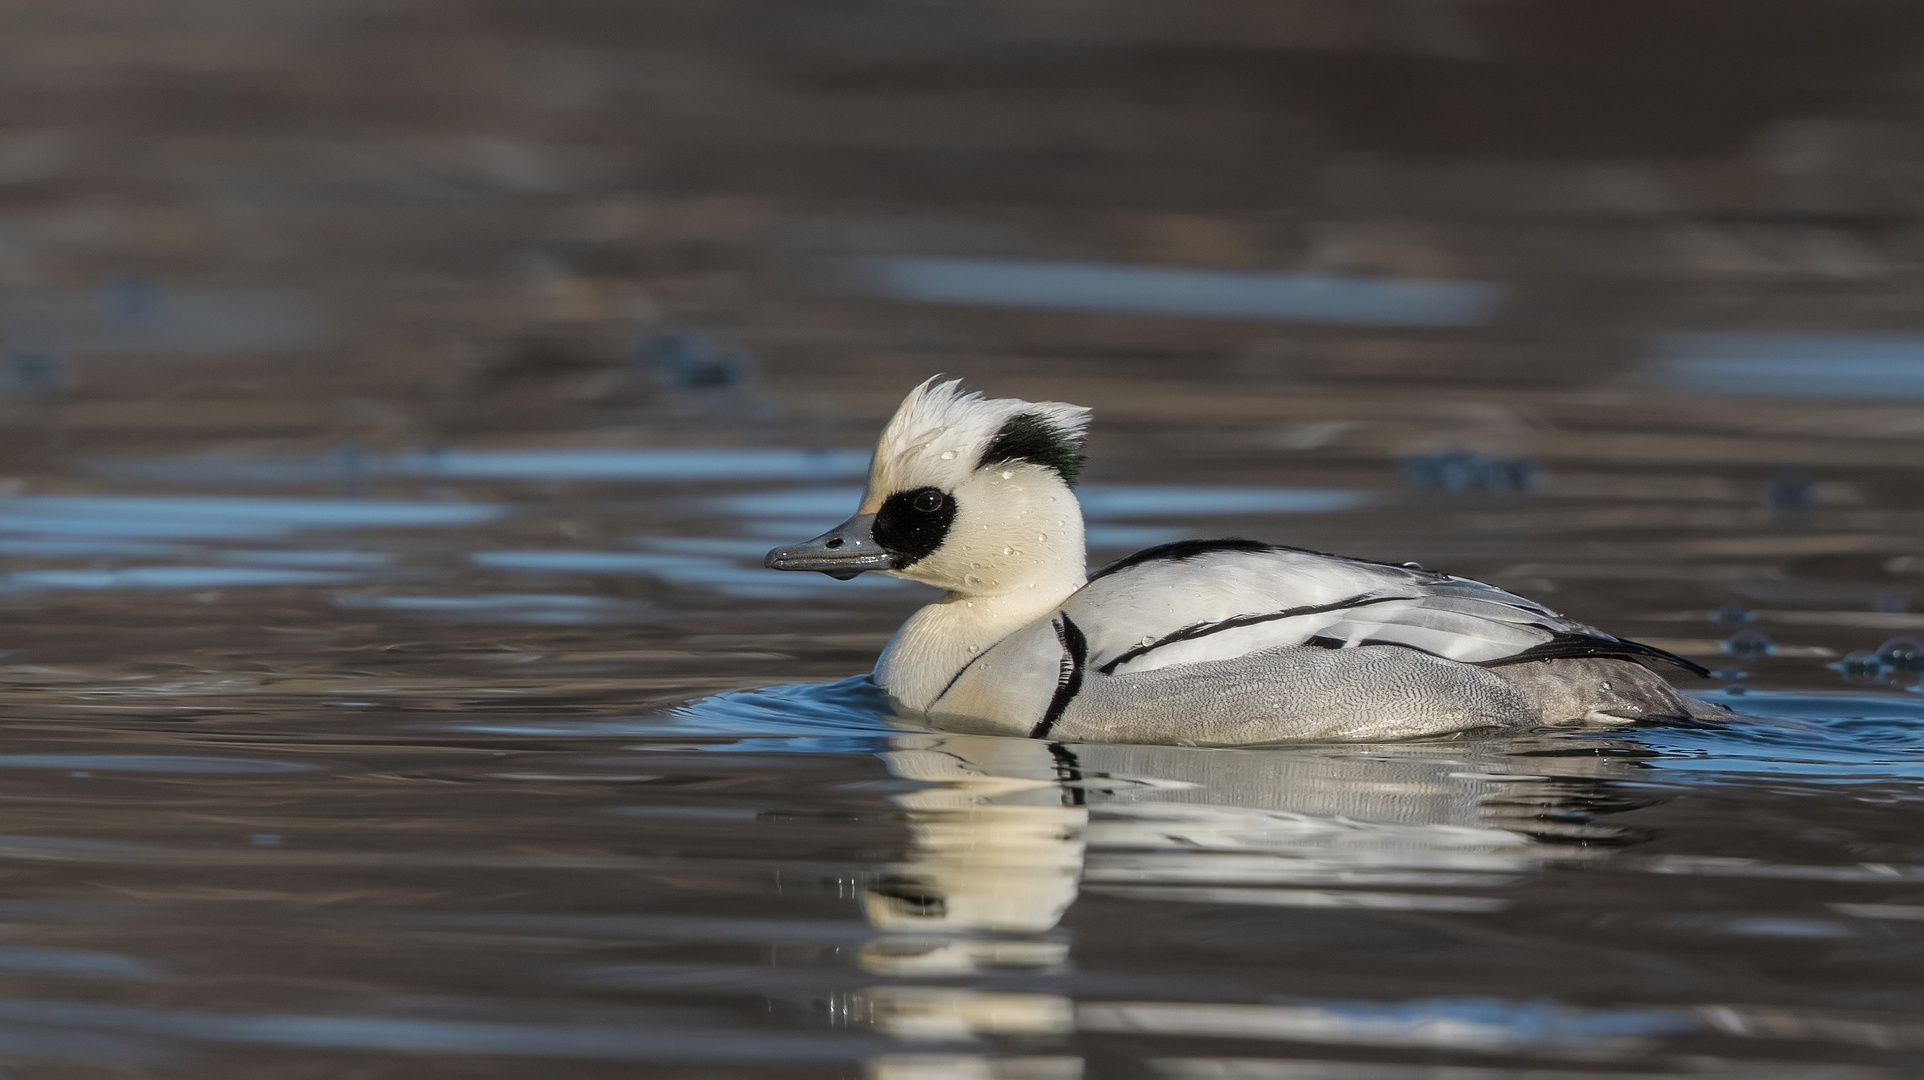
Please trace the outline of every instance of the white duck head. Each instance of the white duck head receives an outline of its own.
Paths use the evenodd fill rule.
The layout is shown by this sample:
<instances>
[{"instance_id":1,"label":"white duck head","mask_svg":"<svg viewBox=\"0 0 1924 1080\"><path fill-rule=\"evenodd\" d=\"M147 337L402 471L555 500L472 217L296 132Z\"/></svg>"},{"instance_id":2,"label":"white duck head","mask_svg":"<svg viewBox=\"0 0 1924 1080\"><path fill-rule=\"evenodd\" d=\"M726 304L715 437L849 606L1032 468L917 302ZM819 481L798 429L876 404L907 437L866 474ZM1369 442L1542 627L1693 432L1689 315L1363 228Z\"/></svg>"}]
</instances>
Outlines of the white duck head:
<instances>
[{"instance_id":1,"label":"white duck head","mask_svg":"<svg viewBox=\"0 0 1924 1080\"><path fill-rule=\"evenodd\" d=\"M1084 549L1080 509L1071 490L1078 473L1088 409L1068 404L990 398L960 389L960 379L938 383L931 379L911 391L882 433L872 460L867 489L855 517L813 540L769 552L765 565L780 570L815 570L843 579L870 570L931 584L957 594L985 597L1030 590L1039 577L1054 579L1070 567L1077 586L1083 573Z\"/></svg>"},{"instance_id":2,"label":"white duck head","mask_svg":"<svg viewBox=\"0 0 1924 1080\"><path fill-rule=\"evenodd\" d=\"M811 541L770 551L764 565L777 570L810 570L845 579L870 570L938 586L949 594L908 621L884 657L884 686L911 706L921 695L910 687L946 681L970 656L1058 604L1086 581L1086 556L1080 507L1071 489L1079 469L1089 409L1066 403L995 399L961 389L960 380L930 380L912 390L883 431L872 459L866 492L855 516Z\"/></svg>"}]
</instances>

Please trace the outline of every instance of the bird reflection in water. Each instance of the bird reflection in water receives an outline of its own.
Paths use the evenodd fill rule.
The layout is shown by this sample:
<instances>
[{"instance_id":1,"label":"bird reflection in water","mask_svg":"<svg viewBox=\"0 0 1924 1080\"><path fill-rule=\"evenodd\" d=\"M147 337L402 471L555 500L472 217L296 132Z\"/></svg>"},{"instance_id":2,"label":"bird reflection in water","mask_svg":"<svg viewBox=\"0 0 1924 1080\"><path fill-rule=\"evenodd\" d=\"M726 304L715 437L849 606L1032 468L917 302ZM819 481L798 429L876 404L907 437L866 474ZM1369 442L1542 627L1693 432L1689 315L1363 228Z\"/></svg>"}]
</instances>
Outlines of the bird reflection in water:
<instances>
[{"instance_id":1,"label":"bird reflection in water","mask_svg":"<svg viewBox=\"0 0 1924 1080\"><path fill-rule=\"evenodd\" d=\"M1509 904L1502 892L1551 861L1594 858L1637 837L1590 820L1597 811L1628 808L1603 782L1609 747L1587 740L1581 756L1563 756L1549 740L1461 741L1229 750L1118 744L1064 744L990 736L903 732L883 755L892 774L930 786L893 797L907 815L911 834L909 855L878 878L862 897L868 919L887 935L870 942L860 961L871 974L894 978L1067 973L1069 944L1058 925L1081 892L1147 901L1457 913L1495 913ZM1112 1003L1079 1004L1065 995L890 984L865 991L865 1011L879 1028L904 1039L926 1040L1138 1029L1141 1018Z\"/></svg>"}]
</instances>

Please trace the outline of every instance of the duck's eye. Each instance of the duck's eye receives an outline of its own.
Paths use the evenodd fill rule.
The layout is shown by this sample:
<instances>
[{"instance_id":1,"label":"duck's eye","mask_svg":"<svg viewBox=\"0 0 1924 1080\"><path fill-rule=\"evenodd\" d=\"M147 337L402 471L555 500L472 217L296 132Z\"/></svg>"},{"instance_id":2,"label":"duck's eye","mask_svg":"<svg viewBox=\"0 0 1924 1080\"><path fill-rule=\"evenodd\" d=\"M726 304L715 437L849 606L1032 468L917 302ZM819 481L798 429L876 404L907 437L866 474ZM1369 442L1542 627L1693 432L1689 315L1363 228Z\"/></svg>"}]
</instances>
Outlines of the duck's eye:
<instances>
[{"instance_id":1,"label":"duck's eye","mask_svg":"<svg viewBox=\"0 0 1924 1080\"><path fill-rule=\"evenodd\" d=\"M872 531L877 544L894 556L893 569L900 570L911 566L940 548L957 512L957 501L932 486L907 491L899 491L888 496L876 513Z\"/></svg>"}]
</instances>

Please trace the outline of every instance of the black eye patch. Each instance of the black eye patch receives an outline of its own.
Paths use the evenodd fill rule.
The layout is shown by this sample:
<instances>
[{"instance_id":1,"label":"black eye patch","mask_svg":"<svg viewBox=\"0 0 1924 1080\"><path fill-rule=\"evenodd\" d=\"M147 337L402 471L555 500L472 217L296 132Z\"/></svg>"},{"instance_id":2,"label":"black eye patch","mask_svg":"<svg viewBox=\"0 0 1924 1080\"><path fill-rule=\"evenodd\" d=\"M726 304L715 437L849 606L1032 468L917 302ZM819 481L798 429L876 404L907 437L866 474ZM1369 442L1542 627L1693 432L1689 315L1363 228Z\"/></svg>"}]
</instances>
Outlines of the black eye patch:
<instances>
[{"instance_id":1,"label":"black eye patch","mask_svg":"<svg viewBox=\"0 0 1924 1080\"><path fill-rule=\"evenodd\" d=\"M912 565L937 550L945 539L955 517L956 503L952 497L933 486L889 495L877 512L872 530L876 543L895 557L894 568L899 569Z\"/></svg>"}]
</instances>

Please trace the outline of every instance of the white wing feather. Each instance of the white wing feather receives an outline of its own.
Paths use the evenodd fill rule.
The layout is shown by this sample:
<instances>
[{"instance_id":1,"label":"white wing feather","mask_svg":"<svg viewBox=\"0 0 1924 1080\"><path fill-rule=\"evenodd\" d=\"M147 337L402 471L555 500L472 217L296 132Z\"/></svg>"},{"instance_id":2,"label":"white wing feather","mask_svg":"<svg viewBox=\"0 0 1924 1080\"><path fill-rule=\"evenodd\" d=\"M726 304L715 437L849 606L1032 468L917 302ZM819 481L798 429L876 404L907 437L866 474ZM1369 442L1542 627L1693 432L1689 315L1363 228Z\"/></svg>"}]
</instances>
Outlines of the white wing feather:
<instances>
[{"instance_id":1,"label":"white wing feather","mask_svg":"<svg viewBox=\"0 0 1924 1080\"><path fill-rule=\"evenodd\" d=\"M1305 644L1351 647L1369 643L1402 645L1463 662L1484 663L1513 656L1565 634L1597 635L1594 631L1536 603L1479 581L1290 549L1213 551L1187 558L1149 560L1098 577L1064 603L1062 611L1075 621L1087 638L1089 667L1114 674L1233 658L1264 649Z\"/></svg>"},{"instance_id":2,"label":"white wing feather","mask_svg":"<svg viewBox=\"0 0 1924 1080\"><path fill-rule=\"evenodd\" d=\"M1231 549L1193 548L1182 558L1160 550L1099 573L1056 611L1010 635L963 668L931 707L930 711L966 717L1034 717L1048 724L1075 695L1081 680L1232 660L1266 650L1309 644L1333 649L1392 644L1472 665L1499 662L1560 639L1583 638L1608 651L1656 654L1564 617L1533 601L1475 580L1293 549L1250 545Z\"/></svg>"}]
</instances>

